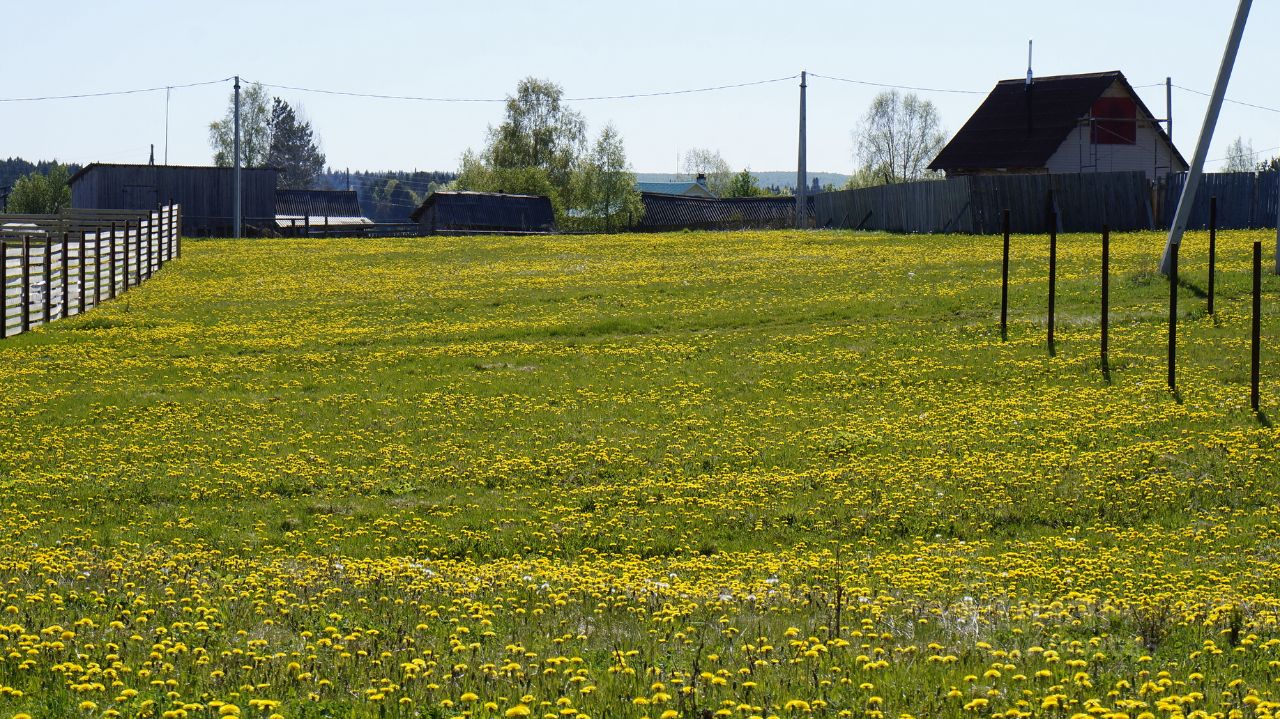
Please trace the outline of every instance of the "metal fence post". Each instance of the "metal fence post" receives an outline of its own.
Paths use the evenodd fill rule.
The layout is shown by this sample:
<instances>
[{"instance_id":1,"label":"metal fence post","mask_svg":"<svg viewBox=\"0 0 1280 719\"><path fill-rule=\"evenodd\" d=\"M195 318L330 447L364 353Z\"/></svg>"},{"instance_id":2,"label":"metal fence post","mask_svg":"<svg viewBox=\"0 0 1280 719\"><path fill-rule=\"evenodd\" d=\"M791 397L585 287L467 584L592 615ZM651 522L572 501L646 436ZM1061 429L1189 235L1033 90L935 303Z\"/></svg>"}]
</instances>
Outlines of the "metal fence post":
<instances>
[{"instance_id":1,"label":"metal fence post","mask_svg":"<svg viewBox=\"0 0 1280 719\"><path fill-rule=\"evenodd\" d=\"M1215 311L1215 286L1216 264L1217 214L1217 197L1211 195L1209 207L1209 257L1207 291L1207 313L1213 315Z\"/></svg>"},{"instance_id":2,"label":"metal fence post","mask_svg":"<svg viewBox=\"0 0 1280 719\"><path fill-rule=\"evenodd\" d=\"M1051 357L1055 354L1056 289L1057 239L1057 212L1051 209L1049 213L1050 227L1049 285L1048 306L1047 333L1048 350Z\"/></svg>"},{"instance_id":3,"label":"metal fence post","mask_svg":"<svg viewBox=\"0 0 1280 719\"><path fill-rule=\"evenodd\" d=\"M1110 239L1109 226L1104 223L1102 231L1102 275L1101 279L1100 356L1101 368L1104 376L1109 375L1109 299L1110 277L1109 265L1110 259Z\"/></svg>"},{"instance_id":4,"label":"metal fence post","mask_svg":"<svg viewBox=\"0 0 1280 719\"><path fill-rule=\"evenodd\" d=\"M1001 338L1002 342L1007 340L1008 298L1010 239L1010 209L1004 209L1002 215L1003 237L1002 272L1002 279L1000 324Z\"/></svg>"},{"instance_id":5,"label":"metal fence post","mask_svg":"<svg viewBox=\"0 0 1280 719\"><path fill-rule=\"evenodd\" d=\"M1176 391L1176 349L1177 319L1178 261L1180 242L1170 246L1169 261L1169 307L1168 330L1167 369L1167 383L1170 391Z\"/></svg>"},{"instance_id":6,"label":"metal fence post","mask_svg":"<svg viewBox=\"0 0 1280 719\"><path fill-rule=\"evenodd\" d=\"M1252 305L1251 332L1251 388L1250 401L1252 410L1256 413L1260 411L1260 359L1261 295L1262 255L1262 246L1261 241L1255 241L1253 248Z\"/></svg>"}]
</instances>

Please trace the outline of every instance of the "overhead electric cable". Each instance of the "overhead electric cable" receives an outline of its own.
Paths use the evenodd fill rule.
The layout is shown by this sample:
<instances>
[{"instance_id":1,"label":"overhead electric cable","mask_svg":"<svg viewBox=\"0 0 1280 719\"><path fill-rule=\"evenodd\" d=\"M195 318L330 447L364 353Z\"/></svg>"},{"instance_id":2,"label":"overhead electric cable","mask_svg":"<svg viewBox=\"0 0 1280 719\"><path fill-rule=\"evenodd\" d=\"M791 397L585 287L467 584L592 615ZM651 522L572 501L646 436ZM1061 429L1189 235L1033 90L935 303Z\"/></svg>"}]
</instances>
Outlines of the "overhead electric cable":
<instances>
[{"instance_id":1,"label":"overhead electric cable","mask_svg":"<svg viewBox=\"0 0 1280 719\"><path fill-rule=\"evenodd\" d=\"M961 94L987 94L986 91L924 87L894 84L830 76L809 72L807 76L853 84L894 89L899 89L923 92L935 92Z\"/></svg>"},{"instance_id":2,"label":"overhead electric cable","mask_svg":"<svg viewBox=\"0 0 1280 719\"><path fill-rule=\"evenodd\" d=\"M443 97L369 93L288 85L254 81L250 81L268 88L341 96L376 99L450 103L506 103L508 98L479 98ZM786 77L688 89L627 94L572 97L562 98L567 102L577 102L645 98L709 92L737 88L769 84L795 79L799 75L791 75Z\"/></svg>"},{"instance_id":3,"label":"overhead electric cable","mask_svg":"<svg viewBox=\"0 0 1280 719\"><path fill-rule=\"evenodd\" d=\"M0 102L10 103L92 98L112 96L128 95L210 85L228 82L233 78L229 78L200 82L116 91L107 91L75 94L10 98L0 98Z\"/></svg>"}]
</instances>

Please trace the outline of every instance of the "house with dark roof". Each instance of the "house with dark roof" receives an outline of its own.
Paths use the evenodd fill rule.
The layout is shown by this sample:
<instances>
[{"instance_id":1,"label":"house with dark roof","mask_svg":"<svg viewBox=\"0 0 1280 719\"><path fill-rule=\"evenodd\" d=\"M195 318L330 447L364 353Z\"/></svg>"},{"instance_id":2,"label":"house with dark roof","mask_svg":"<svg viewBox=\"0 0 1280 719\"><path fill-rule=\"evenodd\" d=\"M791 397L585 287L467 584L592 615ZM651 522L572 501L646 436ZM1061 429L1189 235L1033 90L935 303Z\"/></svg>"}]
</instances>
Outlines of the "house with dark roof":
<instances>
[{"instance_id":1,"label":"house with dark roof","mask_svg":"<svg viewBox=\"0 0 1280 719\"><path fill-rule=\"evenodd\" d=\"M419 224L424 233L547 233L555 231L555 215L550 199L544 196L462 191L438 191L431 193L411 215L411 220Z\"/></svg>"},{"instance_id":2,"label":"house with dark roof","mask_svg":"<svg viewBox=\"0 0 1280 719\"><path fill-rule=\"evenodd\" d=\"M1120 71L1105 72L1000 81L965 124L928 167L951 176L1013 173L1050 174L1141 171L1154 180L1166 174L1187 171L1188 165L1154 115L1149 110Z\"/></svg>"}]
</instances>

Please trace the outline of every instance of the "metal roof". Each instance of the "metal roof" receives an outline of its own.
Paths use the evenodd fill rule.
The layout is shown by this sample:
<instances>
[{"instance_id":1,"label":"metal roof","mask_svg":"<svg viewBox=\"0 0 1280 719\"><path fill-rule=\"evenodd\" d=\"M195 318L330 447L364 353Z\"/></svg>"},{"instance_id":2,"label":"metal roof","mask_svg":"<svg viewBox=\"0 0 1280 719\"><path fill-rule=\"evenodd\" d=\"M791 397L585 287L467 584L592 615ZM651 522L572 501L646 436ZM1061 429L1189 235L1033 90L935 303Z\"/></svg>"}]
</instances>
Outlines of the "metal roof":
<instances>
[{"instance_id":1,"label":"metal roof","mask_svg":"<svg viewBox=\"0 0 1280 719\"><path fill-rule=\"evenodd\" d=\"M698 182L688 181L680 182L636 182L638 192L684 196L714 197L707 187Z\"/></svg>"},{"instance_id":2,"label":"metal roof","mask_svg":"<svg viewBox=\"0 0 1280 719\"><path fill-rule=\"evenodd\" d=\"M356 192L352 190L276 190L276 216L346 217L357 218L362 216Z\"/></svg>"},{"instance_id":3,"label":"metal roof","mask_svg":"<svg viewBox=\"0 0 1280 719\"><path fill-rule=\"evenodd\" d=\"M1118 80L1136 102L1141 111L1139 117L1154 118L1120 71L1095 73L1036 77L1028 90L1024 78L1000 81L973 114L928 167L933 170L1000 169L1042 169L1081 120L1089 115L1094 102ZM1172 146L1167 135L1157 122L1156 131Z\"/></svg>"}]
</instances>

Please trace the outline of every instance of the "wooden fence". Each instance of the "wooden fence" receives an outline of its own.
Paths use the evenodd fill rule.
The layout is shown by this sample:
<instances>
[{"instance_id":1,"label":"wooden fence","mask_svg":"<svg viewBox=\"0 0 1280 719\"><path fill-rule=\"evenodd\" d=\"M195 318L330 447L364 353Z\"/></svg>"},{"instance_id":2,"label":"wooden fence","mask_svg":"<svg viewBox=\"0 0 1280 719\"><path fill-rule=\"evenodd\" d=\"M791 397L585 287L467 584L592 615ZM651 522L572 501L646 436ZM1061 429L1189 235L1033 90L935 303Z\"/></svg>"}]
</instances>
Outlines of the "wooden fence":
<instances>
[{"instance_id":1,"label":"wooden fence","mask_svg":"<svg viewBox=\"0 0 1280 719\"><path fill-rule=\"evenodd\" d=\"M1044 232L1050 204L1058 210L1060 231L1099 231L1104 223L1117 230L1149 229L1153 226L1151 185L1143 172L1111 173L972 176L822 193L814 197L814 218L817 226L913 233L959 233L986 234L1000 232L1002 211L1009 208L1013 232Z\"/></svg>"},{"instance_id":2,"label":"wooden fence","mask_svg":"<svg viewBox=\"0 0 1280 719\"><path fill-rule=\"evenodd\" d=\"M181 253L181 207L172 204L150 213L131 210L71 210L59 215L0 215L0 339L27 331L36 326L84 312L140 284Z\"/></svg>"},{"instance_id":3,"label":"wooden fence","mask_svg":"<svg viewBox=\"0 0 1280 719\"><path fill-rule=\"evenodd\" d=\"M1280 201L1280 172L1271 171L1256 173L1209 173L1202 175L1188 223L1188 229L1207 229L1209 197L1217 197L1217 228L1222 229L1251 229L1277 227L1277 206ZM1166 229L1172 223L1186 179L1185 172L1167 176L1160 184L1156 194L1159 204L1157 215Z\"/></svg>"}]
</instances>

